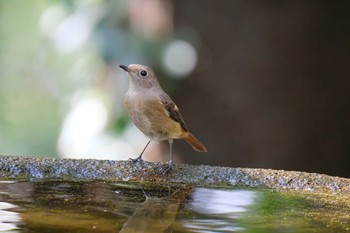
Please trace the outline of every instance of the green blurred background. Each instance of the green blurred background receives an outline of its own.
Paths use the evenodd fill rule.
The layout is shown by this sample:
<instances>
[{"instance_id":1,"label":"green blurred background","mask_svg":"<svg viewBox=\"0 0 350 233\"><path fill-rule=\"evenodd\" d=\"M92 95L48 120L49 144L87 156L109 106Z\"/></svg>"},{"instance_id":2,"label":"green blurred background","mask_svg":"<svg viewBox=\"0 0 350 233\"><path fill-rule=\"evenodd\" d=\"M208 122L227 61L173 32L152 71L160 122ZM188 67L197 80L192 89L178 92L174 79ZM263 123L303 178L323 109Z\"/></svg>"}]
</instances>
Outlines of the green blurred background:
<instances>
[{"instance_id":1,"label":"green blurred background","mask_svg":"<svg viewBox=\"0 0 350 233\"><path fill-rule=\"evenodd\" d=\"M174 148L177 162L230 166L259 167L317 172L350 177L349 161L350 147L350 84L349 79L350 43L350 3L346 1L210 1L130 0L118 1L88 0L84 1L4 0L0 2L0 155L45 156L79 158L123 159L137 156L148 139L131 124L123 106L123 98L129 84L124 74L117 65L137 63L149 65L155 70L163 87L176 102L189 128L208 148L209 154L197 154L184 142L176 142ZM151 161L168 160L168 144L152 143L144 158Z\"/></svg>"}]
</instances>

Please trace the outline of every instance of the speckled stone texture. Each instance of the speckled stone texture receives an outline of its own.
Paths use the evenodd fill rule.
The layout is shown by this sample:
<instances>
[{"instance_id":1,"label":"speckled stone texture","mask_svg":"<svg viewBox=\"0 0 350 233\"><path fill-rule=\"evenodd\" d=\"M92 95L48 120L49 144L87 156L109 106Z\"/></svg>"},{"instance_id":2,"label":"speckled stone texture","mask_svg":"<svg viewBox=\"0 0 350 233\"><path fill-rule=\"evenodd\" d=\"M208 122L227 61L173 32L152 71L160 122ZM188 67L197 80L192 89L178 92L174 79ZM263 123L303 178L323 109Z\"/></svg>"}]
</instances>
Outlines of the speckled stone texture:
<instances>
[{"instance_id":1,"label":"speckled stone texture","mask_svg":"<svg viewBox=\"0 0 350 233\"><path fill-rule=\"evenodd\" d=\"M142 161L135 163L131 161L96 160L88 159L62 159L4 156L0 156L0 179L33 180L52 179L75 180L94 180L117 181L142 182L150 182L156 184L162 184L166 183L175 185L190 184L197 186L216 186L237 187L260 188L269 188L283 190L297 190L314 191L326 193L340 193L344 195L350 195L350 179L312 173L265 169L235 168L224 167L181 165L176 165L174 170L165 175L163 173L166 164L162 163L154 163Z\"/></svg>"}]
</instances>

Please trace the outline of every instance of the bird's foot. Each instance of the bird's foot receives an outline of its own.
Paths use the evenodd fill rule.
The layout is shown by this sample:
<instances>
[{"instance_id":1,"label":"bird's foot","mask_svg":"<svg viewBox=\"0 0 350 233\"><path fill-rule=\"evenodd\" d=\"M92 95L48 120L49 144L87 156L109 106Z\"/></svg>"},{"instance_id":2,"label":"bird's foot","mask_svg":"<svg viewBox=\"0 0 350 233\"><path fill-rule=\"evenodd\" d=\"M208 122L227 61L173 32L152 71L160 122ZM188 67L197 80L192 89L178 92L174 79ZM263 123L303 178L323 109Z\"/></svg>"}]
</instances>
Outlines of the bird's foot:
<instances>
[{"instance_id":1,"label":"bird's foot","mask_svg":"<svg viewBox=\"0 0 350 233\"><path fill-rule=\"evenodd\" d=\"M129 157L129 161L132 161L134 163L143 162L143 160L141 156L137 157L136 159L130 158Z\"/></svg>"},{"instance_id":2,"label":"bird's foot","mask_svg":"<svg viewBox=\"0 0 350 233\"><path fill-rule=\"evenodd\" d=\"M170 171L175 169L175 166L172 161L169 161L165 167L164 168L163 173L162 171L163 175L167 175Z\"/></svg>"}]
</instances>

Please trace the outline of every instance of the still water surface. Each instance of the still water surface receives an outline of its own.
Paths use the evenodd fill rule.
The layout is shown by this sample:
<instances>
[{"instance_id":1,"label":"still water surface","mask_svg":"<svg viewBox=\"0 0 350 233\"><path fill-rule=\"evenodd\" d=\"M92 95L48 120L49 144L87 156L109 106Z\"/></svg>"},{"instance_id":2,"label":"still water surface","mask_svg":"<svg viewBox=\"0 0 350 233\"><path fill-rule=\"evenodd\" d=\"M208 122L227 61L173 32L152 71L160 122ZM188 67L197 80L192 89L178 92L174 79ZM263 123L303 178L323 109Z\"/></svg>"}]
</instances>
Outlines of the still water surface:
<instances>
[{"instance_id":1,"label":"still water surface","mask_svg":"<svg viewBox=\"0 0 350 233\"><path fill-rule=\"evenodd\" d=\"M311 196L299 195L267 190L224 189L192 188L187 186L179 187L164 187L145 185L118 183L90 182L64 182L60 181L40 182L22 182L0 181L0 232L37 233L49 232L53 233L64 232L86 233L93 232L154 232L199 232L203 233L216 232L344 232L350 232L350 223L349 214L341 210L337 211L334 207L327 206ZM330 211L339 215L335 220L329 216L333 216Z\"/></svg>"}]
</instances>

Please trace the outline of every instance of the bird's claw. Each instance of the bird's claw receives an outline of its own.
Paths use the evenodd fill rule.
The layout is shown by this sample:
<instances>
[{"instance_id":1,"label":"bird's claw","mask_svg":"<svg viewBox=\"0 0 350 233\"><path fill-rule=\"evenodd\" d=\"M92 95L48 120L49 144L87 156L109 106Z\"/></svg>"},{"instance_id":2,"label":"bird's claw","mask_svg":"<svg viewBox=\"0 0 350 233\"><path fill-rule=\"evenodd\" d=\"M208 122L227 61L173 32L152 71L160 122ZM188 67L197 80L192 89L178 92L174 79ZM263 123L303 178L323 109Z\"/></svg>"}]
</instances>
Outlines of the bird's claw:
<instances>
[{"instance_id":1,"label":"bird's claw","mask_svg":"<svg viewBox=\"0 0 350 233\"><path fill-rule=\"evenodd\" d=\"M141 156L137 157L136 159L130 158L129 157L129 161L132 161L134 163L143 162L143 160Z\"/></svg>"},{"instance_id":2,"label":"bird's claw","mask_svg":"<svg viewBox=\"0 0 350 233\"><path fill-rule=\"evenodd\" d=\"M163 171L163 175L167 175L170 171L175 169L175 167L172 161L169 161Z\"/></svg>"}]
</instances>

